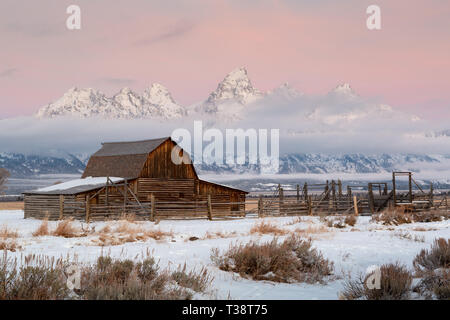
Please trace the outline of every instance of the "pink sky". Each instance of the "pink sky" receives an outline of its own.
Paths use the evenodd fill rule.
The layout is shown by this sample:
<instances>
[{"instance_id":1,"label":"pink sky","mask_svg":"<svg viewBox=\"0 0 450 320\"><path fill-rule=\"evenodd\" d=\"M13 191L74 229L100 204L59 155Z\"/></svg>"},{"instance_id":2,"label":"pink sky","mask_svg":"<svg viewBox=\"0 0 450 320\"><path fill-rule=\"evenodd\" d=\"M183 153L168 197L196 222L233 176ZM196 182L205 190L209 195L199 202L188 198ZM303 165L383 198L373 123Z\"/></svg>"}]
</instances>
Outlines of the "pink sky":
<instances>
[{"instance_id":1,"label":"pink sky","mask_svg":"<svg viewBox=\"0 0 450 320\"><path fill-rule=\"evenodd\" d=\"M185 105L205 99L226 74L237 67L245 66L255 86L263 91L287 82L306 94L323 94L342 82L349 82L360 95L377 99L394 107L427 117L438 119L450 115L450 2L445 0L413 1L318 0L314 1L188 0L154 1L137 0L125 1L2 0L0 4L0 117L33 114L40 106L55 100L71 87L92 87L111 95L126 85L139 93L154 81L167 86L176 100ZM67 5L75 3L81 7L82 27L81 31L68 31L65 26ZM366 27L366 7L371 4L380 5L382 15L382 31L369 31Z\"/></svg>"}]
</instances>

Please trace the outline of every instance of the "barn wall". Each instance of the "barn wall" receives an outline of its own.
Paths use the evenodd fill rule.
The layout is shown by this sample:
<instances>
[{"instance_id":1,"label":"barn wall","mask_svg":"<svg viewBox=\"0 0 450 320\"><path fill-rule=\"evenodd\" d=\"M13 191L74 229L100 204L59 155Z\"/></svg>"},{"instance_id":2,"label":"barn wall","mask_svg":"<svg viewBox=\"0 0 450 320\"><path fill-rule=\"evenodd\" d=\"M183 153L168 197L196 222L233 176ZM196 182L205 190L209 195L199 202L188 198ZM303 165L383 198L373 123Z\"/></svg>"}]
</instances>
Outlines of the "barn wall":
<instances>
[{"instance_id":1,"label":"barn wall","mask_svg":"<svg viewBox=\"0 0 450 320\"><path fill-rule=\"evenodd\" d=\"M244 213L245 207L245 193L234 189L195 179L140 178L129 182L129 188L127 192L127 206L124 214L134 214L138 220L150 218L151 198L152 194L156 201L156 214L155 218L160 219L184 218L188 219L197 218L208 218L208 195L211 195L212 216L216 217L236 215L236 212ZM89 204L89 213L90 221L114 220L123 217L124 209L123 186L108 186L108 207L106 203L106 189L99 189L75 195L65 195L61 197L57 195L25 195L25 218L31 218L55 220L60 219L61 207L61 198L63 203L63 218L86 219L86 199L93 196ZM138 205L129 189L134 193L145 208Z\"/></svg>"},{"instance_id":2,"label":"barn wall","mask_svg":"<svg viewBox=\"0 0 450 320\"><path fill-rule=\"evenodd\" d=\"M172 162L171 155L172 150L176 145L173 141L167 140L156 149L150 153L140 175L141 178L156 178L179 179L193 179L197 177L195 170L192 164L176 164ZM189 159L188 155L182 151L185 158Z\"/></svg>"}]
</instances>

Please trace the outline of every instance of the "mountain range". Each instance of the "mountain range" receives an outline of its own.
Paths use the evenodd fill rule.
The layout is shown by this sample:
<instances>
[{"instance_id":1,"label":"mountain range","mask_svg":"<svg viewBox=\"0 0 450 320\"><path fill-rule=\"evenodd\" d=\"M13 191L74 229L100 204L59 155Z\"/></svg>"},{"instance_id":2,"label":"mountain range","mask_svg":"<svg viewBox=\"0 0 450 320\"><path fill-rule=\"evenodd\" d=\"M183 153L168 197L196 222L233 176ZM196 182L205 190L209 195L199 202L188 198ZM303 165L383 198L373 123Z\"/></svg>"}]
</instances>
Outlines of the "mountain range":
<instances>
[{"instance_id":1,"label":"mountain range","mask_svg":"<svg viewBox=\"0 0 450 320\"><path fill-rule=\"evenodd\" d=\"M299 96L302 94L286 83L275 89L267 92L261 92L252 85L245 68L239 68L229 73L218 85L216 89L203 101L189 106L181 106L172 96L168 89L160 84L154 83L140 95L129 88L124 88L112 97L108 97L100 91L90 88L79 89L75 87L70 89L59 99L40 108L35 115L38 118L53 118L63 116L72 116L82 118L95 117L95 116L107 119L143 119L147 118L174 119L196 114L205 115L214 115L218 117L233 118L238 118L243 108L255 102L275 96L288 100ZM343 86L351 91L349 85ZM339 86L337 90L342 90Z\"/></svg>"},{"instance_id":2,"label":"mountain range","mask_svg":"<svg viewBox=\"0 0 450 320\"><path fill-rule=\"evenodd\" d=\"M386 154L376 155L350 154L333 155L321 154L287 154L280 157L279 174L309 173L317 174L356 173L384 173L396 170L408 170L419 172L424 169L437 168L450 168L450 155L436 155L398 154L390 155ZM67 154L63 156L50 156L28 155L13 153L0 153L0 166L8 169L13 177L27 177L45 174L81 174L86 166L88 158L84 155ZM248 164L240 165L208 165L195 165L200 174L261 174L261 166Z\"/></svg>"}]
</instances>

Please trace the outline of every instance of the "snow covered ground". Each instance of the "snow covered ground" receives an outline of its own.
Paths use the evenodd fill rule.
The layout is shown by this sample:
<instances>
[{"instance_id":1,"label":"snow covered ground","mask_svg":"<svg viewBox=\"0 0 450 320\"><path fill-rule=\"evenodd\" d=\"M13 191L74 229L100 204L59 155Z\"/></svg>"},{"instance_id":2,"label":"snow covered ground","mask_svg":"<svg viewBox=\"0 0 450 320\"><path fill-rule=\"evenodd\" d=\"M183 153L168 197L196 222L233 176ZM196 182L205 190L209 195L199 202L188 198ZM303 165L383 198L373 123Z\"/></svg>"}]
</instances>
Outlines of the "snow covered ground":
<instances>
[{"instance_id":1,"label":"snow covered ground","mask_svg":"<svg viewBox=\"0 0 450 320\"><path fill-rule=\"evenodd\" d=\"M84 237L74 238L66 238L51 236L33 237L32 233L40 226L41 221L32 219L23 219L23 211L0 211L0 229L6 227L10 230L15 230L20 234L16 241L22 248L14 252L8 252L8 257L19 257L30 254L41 254L49 256L75 258L80 262L94 262L101 254L124 258L133 258L148 251L160 262L160 266L174 269L186 262L188 268L200 269L204 265L215 277L209 294L195 298L250 299L337 299L343 287L344 275L350 274L355 277L363 273L369 266L398 261L412 268L412 260L421 248L428 248L436 237L450 238L450 220L439 222L407 224L395 227L378 224L370 221L370 217L359 217L357 224L353 227L347 227L343 229L329 228L316 217L302 217L300 222L297 217L287 217L222 221L162 221L157 225L151 222L135 222L141 226L170 232L174 235L158 241L151 239L146 241L127 243L121 245L100 247L93 242L99 237L95 234ZM250 234L250 229L262 220L271 222L281 228L294 232L299 229L306 230L303 234L310 236L313 240L313 245L323 253L324 257L334 262L337 280L329 281L326 285L292 284L282 284L265 281L256 281L245 279L236 274L222 271L213 265L210 259L211 249L218 248L222 251L227 249L231 243L246 242L251 240L266 241L273 239L273 235ZM90 224L89 228L101 229L107 224L113 225L119 222L96 222ZM54 230L58 222L49 222L49 230ZM81 222L75 222L76 226L86 229L87 225ZM189 241L190 237L197 237L199 240Z\"/></svg>"}]
</instances>

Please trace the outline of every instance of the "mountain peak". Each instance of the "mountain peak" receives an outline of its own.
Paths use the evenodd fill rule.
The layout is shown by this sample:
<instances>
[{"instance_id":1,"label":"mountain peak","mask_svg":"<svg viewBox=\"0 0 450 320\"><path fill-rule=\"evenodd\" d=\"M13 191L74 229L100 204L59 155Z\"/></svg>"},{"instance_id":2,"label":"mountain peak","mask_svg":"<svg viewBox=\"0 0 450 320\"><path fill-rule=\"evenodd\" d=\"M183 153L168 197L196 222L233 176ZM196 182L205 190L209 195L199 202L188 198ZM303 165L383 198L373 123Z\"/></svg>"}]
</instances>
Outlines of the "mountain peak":
<instances>
[{"instance_id":1,"label":"mountain peak","mask_svg":"<svg viewBox=\"0 0 450 320\"><path fill-rule=\"evenodd\" d=\"M212 92L204 104L205 111L210 112L218 112L217 106L224 103L228 105L235 104L246 105L262 97L263 95L258 89L254 88L248 76L247 70L243 67L234 70L227 74L223 80L218 85L215 91Z\"/></svg>"},{"instance_id":2,"label":"mountain peak","mask_svg":"<svg viewBox=\"0 0 450 320\"><path fill-rule=\"evenodd\" d=\"M226 75L225 79L224 80L232 81L245 80L249 80L247 71L245 67L241 67L235 69Z\"/></svg>"},{"instance_id":3,"label":"mountain peak","mask_svg":"<svg viewBox=\"0 0 450 320\"><path fill-rule=\"evenodd\" d=\"M268 92L269 95L275 95L289 100L292 99L296 98L302 95L303 94L293 87L287 82L284 83L278 87Z\"/></svg>"},{"instance_id":4,"label":"mountain peak","mask_svg":"<svg viewBox=\"0 0 450 320\"><path fill-rule=\"evenodd\" d=\"M334 93L347 95L351 95L355 96L356 94L355 92L349 83L345 83L338 85L332 92Z\"/></svg>"}]
</instances>

